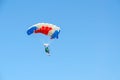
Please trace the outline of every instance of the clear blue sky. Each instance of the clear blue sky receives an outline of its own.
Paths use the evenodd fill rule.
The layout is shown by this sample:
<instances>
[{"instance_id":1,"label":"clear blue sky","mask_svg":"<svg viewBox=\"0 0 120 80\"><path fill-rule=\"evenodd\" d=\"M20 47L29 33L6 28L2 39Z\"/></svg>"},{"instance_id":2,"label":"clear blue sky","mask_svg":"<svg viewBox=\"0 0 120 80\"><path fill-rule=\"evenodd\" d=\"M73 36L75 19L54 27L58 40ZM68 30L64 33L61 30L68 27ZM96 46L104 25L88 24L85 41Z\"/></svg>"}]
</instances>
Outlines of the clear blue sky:
<instances>
[{"instance_id":1,"label":"clear blue sky","mask_svg":"<svg viewBox=\"0 0 120 80\"><path fill-rule=\"evenodd\" d=\"M0 80L120 80L120 0L0 0L0 57ZM51 52L52 56L49 57L45 54L43 45L41 43L44 37L40 35L34 35L28 36L26 33L27 28L32 25L39 22L46 22L50 23L55 24L61 27L61 33L58 40L52 41L51 48Z\"/></svg>"}]
</instances>

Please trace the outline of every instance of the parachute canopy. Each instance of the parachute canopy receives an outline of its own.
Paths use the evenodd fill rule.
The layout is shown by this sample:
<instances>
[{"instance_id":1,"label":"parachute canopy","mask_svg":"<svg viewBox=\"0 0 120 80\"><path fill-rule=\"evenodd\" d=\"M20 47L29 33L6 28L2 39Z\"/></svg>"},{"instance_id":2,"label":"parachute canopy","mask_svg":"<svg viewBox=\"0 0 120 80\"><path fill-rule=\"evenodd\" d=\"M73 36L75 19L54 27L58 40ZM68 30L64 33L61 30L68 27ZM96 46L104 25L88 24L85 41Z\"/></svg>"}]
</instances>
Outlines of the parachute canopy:
<instances>
[{"instance_id":1,"label":"parachute canopy","mask_svg":"<svg viewBox=\"0 0 120 80\"><path fill-rule=\"evenodd\" d=\"M34 25L29 28L28 27L27 34L30 35L34 33L40 33L51 37L51 39L55 39L56 37L58 40L58 36L60 32L60 27L57 26L52 24L46 23L38 23Z\"/></svg>"}]
</instances>

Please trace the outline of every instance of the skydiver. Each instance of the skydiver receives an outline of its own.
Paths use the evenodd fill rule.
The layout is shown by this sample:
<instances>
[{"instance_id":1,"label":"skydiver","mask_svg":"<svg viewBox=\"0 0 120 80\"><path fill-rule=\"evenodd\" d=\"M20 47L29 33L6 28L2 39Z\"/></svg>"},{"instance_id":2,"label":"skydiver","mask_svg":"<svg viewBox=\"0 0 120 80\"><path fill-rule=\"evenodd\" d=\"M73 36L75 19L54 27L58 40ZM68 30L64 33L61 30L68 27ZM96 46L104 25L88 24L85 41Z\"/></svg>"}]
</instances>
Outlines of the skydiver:
<instances>
[{"instance_id":1,"label":"skydiver","mask_svg":"<svg viewBox=\"0 0 120 80\"><path fill-rule=\"evenodd\" d=\"M44 44L45 50L45 51L49 57L50 55L49 44L44 43L46 44Z\"/></svg>"}]
</instances>

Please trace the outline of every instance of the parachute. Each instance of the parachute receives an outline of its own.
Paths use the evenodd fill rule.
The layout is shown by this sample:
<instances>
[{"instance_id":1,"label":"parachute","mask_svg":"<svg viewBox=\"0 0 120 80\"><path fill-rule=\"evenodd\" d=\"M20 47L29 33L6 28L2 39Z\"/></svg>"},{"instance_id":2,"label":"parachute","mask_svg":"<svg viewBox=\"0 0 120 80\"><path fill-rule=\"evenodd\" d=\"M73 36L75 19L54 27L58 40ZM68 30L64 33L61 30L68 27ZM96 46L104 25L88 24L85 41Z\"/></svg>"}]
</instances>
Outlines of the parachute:
<instances>
[{"instance_id":1,"label":"parachute","mask_svg":"<svg viewBox=\"0 0 120 80\"><path fill-rule=\"evenodd\" d=\"M27 33L28 35L35 34L39 34L37 33L43 34L50 37L50 39L58 39L59 37L60 29L61 28L57 26L52 24L46 23L39 23L35 24L28 28ZM43 44L45 48L45 53L46 51L47 55L50 55L49 44L50 43L45 43Z\"/></svg>"},{"instance_id":2,"label":"parachute","mask_svg":"<svg viewBox=\"0 0 120 80\"><path fill-rule=\"evenodd\" d=\"M49 36L50 36L51 39L56 39L54 38L58 39L58 36L60 32L60 27L58 27L55 25L47 23L38 23L28 28L27 33L29 35L33 34L34 32L35 34L39 33Z\"/></svg>"}]
</instances>

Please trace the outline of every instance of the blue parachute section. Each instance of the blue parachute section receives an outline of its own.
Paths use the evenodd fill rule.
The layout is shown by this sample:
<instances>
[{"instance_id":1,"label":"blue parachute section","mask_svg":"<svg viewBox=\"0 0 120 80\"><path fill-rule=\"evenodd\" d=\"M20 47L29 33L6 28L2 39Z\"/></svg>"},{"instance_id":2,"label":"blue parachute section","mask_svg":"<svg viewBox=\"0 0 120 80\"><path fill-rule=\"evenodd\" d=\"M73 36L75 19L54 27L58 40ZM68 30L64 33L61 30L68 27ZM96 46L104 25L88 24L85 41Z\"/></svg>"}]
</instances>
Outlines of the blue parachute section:
<instances>
[{"instance_id":1,"label":"blue parachute section","mask_svg":"<svg viewBox=\"0 0 120 80\"><path fill-rule=\"evenodd\" d=\"M57 38L58 40L58 34L59 36L60 30L58 31L59 30L56 30L51 37L51 39Z\"/></svg>"},{"instance_id":2,"label":"blue parachute section","mask_svg":"<svg viewBox=\"0 0 120 80\"><path fill-rule=\"evenodd\" d=\"M27 34L30 35L33 33L34 33L34 32L37 28L38 27L35 26L31 27L31 28L27 30Z\"/></svg>"}]
</instances>

